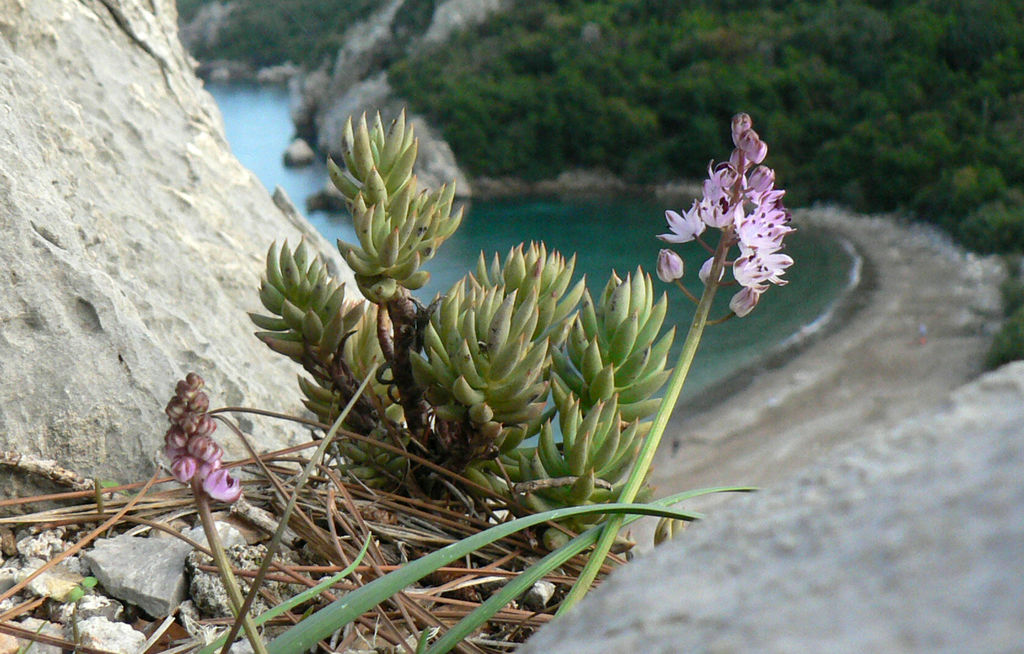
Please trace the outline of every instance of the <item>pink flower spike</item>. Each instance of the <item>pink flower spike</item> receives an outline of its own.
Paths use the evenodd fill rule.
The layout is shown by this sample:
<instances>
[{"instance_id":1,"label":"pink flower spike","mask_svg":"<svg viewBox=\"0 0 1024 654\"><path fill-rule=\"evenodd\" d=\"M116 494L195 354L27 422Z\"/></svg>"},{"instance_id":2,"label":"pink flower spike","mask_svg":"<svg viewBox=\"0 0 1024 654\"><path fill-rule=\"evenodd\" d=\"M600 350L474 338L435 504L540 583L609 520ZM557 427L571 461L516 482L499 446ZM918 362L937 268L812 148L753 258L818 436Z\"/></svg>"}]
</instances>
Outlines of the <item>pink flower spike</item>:
<instances>
[{"instance_id":1,"label":"pink flower spike","mask_svg":"<svg viewBox=\"0 0 1024 654\"><path fill-rule=\"evenodd\" d=\"M238 500L241 496L242 492L242 488L240 483L228 473L227 469L219 469L210 473L203 481L202 485L205 492L213 499L228 503L232 503Z\"/></svg>"},{"instance_id":2,"label":"pink flower spike","mask_svg":"<svg viewBox=\"0 0 1024 654\"><path fill-rule=\"evenodd\" d=\"M182 483L187 483L192 479L196 472L199 465L196 459L187 455L183 455L176 458L171 465L171 470L174 477Z\"/></svg>"},{"instance_id":3,"label":"pink flower spike","mask_svg":"<svg viewBox=\"0 0 1024 654\"><path fill-rule=\"evenodd\" d=\"M661 249L659 253L657 264L657 275L663 282L670 283L682 277L684 273L684 263L677 253L668 249Z\"/></svg>"},{"instance_id":4,"label":"pink flower spike","mask_svg":"<svg viewBox=\"0 0 1024 654\"><path fill-rule=\"evenodd\" d=\"M744 287L731 298L729 306L732 311L739 317L744 317L750 313L756 306L759 300L760 295L763 291L765 287Z\"/></svg>"}]
</instances>

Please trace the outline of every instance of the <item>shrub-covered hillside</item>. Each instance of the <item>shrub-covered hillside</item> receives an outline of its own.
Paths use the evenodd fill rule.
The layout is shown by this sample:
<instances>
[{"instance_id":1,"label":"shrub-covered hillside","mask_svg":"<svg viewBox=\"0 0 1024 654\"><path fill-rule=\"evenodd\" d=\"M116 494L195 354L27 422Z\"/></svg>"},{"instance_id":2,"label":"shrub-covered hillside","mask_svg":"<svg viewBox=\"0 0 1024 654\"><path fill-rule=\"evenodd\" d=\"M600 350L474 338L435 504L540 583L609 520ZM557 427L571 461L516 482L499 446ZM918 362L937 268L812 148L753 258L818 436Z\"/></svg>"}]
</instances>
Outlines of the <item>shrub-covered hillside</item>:
<instances>
[{"instance_id":1,"label":"shrub-covered hillside","mask_svg":"<svg viewBox=\"0 0 1024 654\"><path fill-rule=\"evenodd\" d=\"M515 3L513 9L434 51L408 56L391 63L390 81L415 109L435 118L464 166L477 175L551 176L569 167L604 167L635 181L700 176L707 152L727 152L727 134L719 127L738 109L752 113L794 204L831 199L865 211L908 209L920 218L941 224L970 246L983 251L1024 249L1024 3L1006 0L836 0L770 1L537 0ZM335 38L323 20L317 42ZM314 47L287 56L308 62ZM292 0L275 5L310 4L315 0Z\"/></svg>"}]
</instances>

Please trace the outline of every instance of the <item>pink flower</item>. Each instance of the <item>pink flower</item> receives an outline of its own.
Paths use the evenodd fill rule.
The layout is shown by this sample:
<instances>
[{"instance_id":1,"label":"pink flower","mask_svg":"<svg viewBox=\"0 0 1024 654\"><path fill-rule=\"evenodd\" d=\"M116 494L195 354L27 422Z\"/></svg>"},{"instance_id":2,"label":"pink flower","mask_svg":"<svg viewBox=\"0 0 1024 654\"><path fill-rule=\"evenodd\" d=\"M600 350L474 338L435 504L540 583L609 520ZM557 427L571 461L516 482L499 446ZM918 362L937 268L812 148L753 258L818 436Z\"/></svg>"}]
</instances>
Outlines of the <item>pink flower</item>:
<instances>
[{"instance_id":1,"label":"pink flower","mask_svg":"<svg viewBox=\"0 0 1024 654\"><path fill-rule=\"evenodd\" d=\"M671 233L657 236L661 241L672 243L686 243L703 233L706 225L700 216L697 203L695 200L690 210L681 215L674 211L669 210L664 213Z\"/></svg>"},{"instance_id":2,"label":"pink flower","mask_svg":"<svg viewBox=\"0 0 1024 654\"><path fill-rule=\"evenodd\" d=\"M663 282L670 283L682 277L684 273L684 263L677 253L671 250L665 249L661 249L659 253L657 265L657 275Z\"/></svg>"},{"instance_id":3,"label":"pink flower","mask_svg":"<svg viewBox=\"0 0 1024 654\"><path fill-rule=\"evenodd\" d=\"M226 469L221 468L213 471L203 480L202 485L204 491L213 499L228 503L232 503L238 500L242 493L242 488L240 483L228 473Z\"/></svg>"},{"instance_id":4,"label":"pink flower","mask_svg":"<svg viewBox=\"0 0 1024 654\"><path fill-rule=\"evenodd\" d=\"M756 306L762 293L766 287L744 287L731 298L729 306L732 311L739 317L744 317L750 313Z\"/></svg>"},{"instance_id":5,"label":"pink flower","mask_svg":"<svg viewBox=\"0 0 1024 654\"><path fill-rule=\"evenodd\" d=\"M733 268L733 276L739 284L745 287L758 287L768 282L778 285L786 285L786 281L781 279L781 276L787 268L793 264L792 258L785 254L773 253L763 253L752 250L735 261Z\"/></svg>"},{"instance_id":6,"label":"pink flower","mask_svg":"<svg viewBox=\"0 0 1024 654\"><path fill-rule=\"evenodd\" d=\"M196 473L200 463L193 457L186 455L179 455L173 462L171 466L171 470L174 477L182 483L188 483Z\"/></svg>"}]
</instances>

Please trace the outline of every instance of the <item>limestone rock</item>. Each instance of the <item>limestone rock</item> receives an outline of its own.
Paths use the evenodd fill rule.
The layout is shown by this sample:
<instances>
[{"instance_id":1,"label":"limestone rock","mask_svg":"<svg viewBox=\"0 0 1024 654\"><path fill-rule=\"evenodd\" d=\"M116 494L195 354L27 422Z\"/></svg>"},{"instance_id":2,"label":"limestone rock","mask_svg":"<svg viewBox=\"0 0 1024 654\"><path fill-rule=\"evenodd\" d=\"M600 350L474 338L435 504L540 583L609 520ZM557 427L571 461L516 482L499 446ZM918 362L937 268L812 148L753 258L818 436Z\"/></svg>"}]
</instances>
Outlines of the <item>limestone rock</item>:
<instances>
[{"instance_id":1,"label":"limestone rock","mask_svg":"<svg viewBox=\"0 0 1024 654\"><path fill-rule=\"evenodd\" d=\"M63 601L71 591L78 587L84 577L59 564L47 570L29 582L25 590L36 596L49 598L59 601ZM24 569L24 577L33 572L38 568L33 567Z\"/></svg>"},{"instance_id":2,"label":"limestone rock","mask_svg":"<svg viewBox=\"0 0 1024 654\"><path fill-rule=\"evenodd\" d=\"M242 533L234 526L228 523L220 521L214 521L222 547L227 548L237 545L246 545L246 540ZM198 525L184 532L185 536L203 546L208 546L208 542L205 531L202 525Z\"/></svg>"},{"instance_id":3,"label":"limestone rock","mask_svg":"<svg viewBox=\"0 0 1024 654\"><path fill-rule=\"evenodd\" d=\"M47 560L64 551L67 547L63 540L65 533L63 528L45 530L34 534L21 532L16 543L17 551L23 559L40 559Z\"/></svg>"},{"instance_id":4,"label":"limestone rock","mask_svg":"<svg viewBox=\"0 0 1024 654\"><path fill-rule=\"evenodd\" d=\"M340 256L307 224L300 230L283 217L257 179L230 154L218 110L193 73L175 32L173 0L107 0L97 3L69 3L62 0L4 0L0 5L0 256L0 362L0 448L52 458L84 475L130 481L151 475L166 426L162 411L178 379L191 369L205 377L214 405L246 405L302 414L293 366L254 338L245 312L259 310L256 289L269 242L306 235L341 270ZM269 422L239 419L263 450L303 440L300 432ZM223 438L229 457L245 453L233 439ZM13 475L0 475L2 488Z\"/></svg>"},{"instance_id":5,"label":"limestone rock","mask_svg":"<svg viewBox=\"0 0 1024 654\"><path fill-rule=\"evenodd\" d=\"M123 622L113 622L104 617L96 616L78 622L77 627L81 645L117 654L138 654L146 641L145 635ZM65 627L65 637L69 639L73 637L72 628L70 624Z\"/></svg>"},{"instance_id":6,"label":"limestone rock","mask_svg":"<svg viewBox=\"0 0 1024 654\"><path fill-rule=\"evenodd\" d=\"M302 167L310 165L315 159L315 153L309 144L303 138L296 138L286 149L283 156L285 166L292 167Z\"/></svg>"},{"instance_id":7,"label":"limestone rock","mask_svg":"<svg viewBox=\"0 0 1024 654\"><path fill-rule=\"evenodd\" d=\"M198 551L193 551L186 557L186 569L190 578L189 587L189 595L199 613L206 617L228 617L232 615L230 601L227 596L222 580L217 573L200 570L200 565L213 565L212 558ZM234 568L242 570L258 570L267 552L266 546L260 545L237 545L225 548L225 553ZM301 591L299 587L278 582L267 582L266 588L281 597L289 597ZM257 596L253 604L253 612L257 615L269 609L262 596ZM247 580L239 579L243 594L248 592ZM275 560L281 560L281 555L275 555Z\"/></svg>"},{"instance_id":8,"label":"limestone rock","mask_svg":"<svg viewBox=\"0 0 1024 654\"><path fill-rule=\"evenodd\" d=\"M154 539L124 535L111 539L100 539L83 557L107 593L116 598L138 606L155 618L165 617L185 598L186 584L184 569L185 558L192 549L188 544L177 539Z\"/></svg>"},{"instance_id":9,"label":"limestone rock","mask_svg":"<svg viewBox=\"0 0 1024 654\"><path fill-rule=\"evenodd\" d=\"M1024 641L1024 603L1020 602L1024 565L1024 437L1020 426L1024 404L1024 361L986 375L953 393L942 411L909 419L892 433L873 433L831 453L787 482L735 500L687 530L687 534L618 571L573 612L543 628L519 650L523 654L585 652L965 652L1012 652Z\"/></svg>"},{"instance_id":10,"label":"limestone rock","mask_svg":"<svg viewBox=\"0 0 1024 654\"><path fill-rule=\"evenodd\" d=\"M90 593L83 596L78 602L52 605L53 607L50 613L50 618L58 623L69 624L74 618L80 621L95 617L102 617L111 621L120 621L124 615L124 608L119 602L103 595Z\"/></svg>"},{"instance_id":11,"label":"limestone rock","mask_svg":"<svg viewBox=\"0 0 1024 654\"><path fill-rule=\"evenodd\" d=\"M354 25L343 35L342 44L329 75L323 70L314 71L304 78L296 77L290 82L291 112L298 133L305 137L315 137L318 148L335 157L340 156L342 131L346 118L367 112L371 116L379 109L386 124L408 103L396 96L387 79L386 66L397 55L419 49L438 46L459 30L480 23L507 4L506 0L448 0L437 5L427 26L417 31L401 20L408 0L389 0L370 16ZM422 116L410 114L409 119L416 127L419 144L419 156L415 171L422 185L434 188L455 179L457 194L463 198L473 195L468 178L458 165L450 146L436 130L430 127Z\"/></svg>"},{"instance_id":12,"label":"limestone rock","mask_svg":"<svg viewBox=\"0 0 1024 654\"><path fill-rule=\"evenodd\" d=\"M17 626L23 629L45 636L56 638L63 638L64 635L60 625L35 618L29 617L19 622ZM33 654L62 654L62 650L59 646L51 645L19 638L17 641L20 647L32 647L29 651Z\"/></svg>"}]
</instances>

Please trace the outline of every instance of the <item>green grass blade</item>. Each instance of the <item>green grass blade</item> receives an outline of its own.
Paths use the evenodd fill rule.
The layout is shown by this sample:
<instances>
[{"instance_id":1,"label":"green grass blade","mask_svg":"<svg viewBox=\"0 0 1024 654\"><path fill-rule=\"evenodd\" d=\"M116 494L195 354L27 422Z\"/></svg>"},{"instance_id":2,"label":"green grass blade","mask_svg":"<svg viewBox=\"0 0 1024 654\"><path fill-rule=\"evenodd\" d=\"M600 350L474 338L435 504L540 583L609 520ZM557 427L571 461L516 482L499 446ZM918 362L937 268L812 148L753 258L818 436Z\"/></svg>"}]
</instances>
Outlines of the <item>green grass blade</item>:
<instances>
[{"instance_id":1,"label":"green grass blade","mask_svg":"<svg viewBox=\"0 0 1024 654\"><path fill-rule=\"evenodd\" d=\"M552 552L507 582L502 588L450 629L427 650L427 654L445 654L461 642L511 601L520 596L546 575L586 549L596 542L603 526L599 525L581 534L562 547ZM703 495L722 492L748 492L755 489L747 487L723 487L692 490L652 501L652 505L667 506L684 500ZM624 524L631 524L642 516L631 516L625 519Z\"/></svg>"},{"instance_id":2,"label":"green grass blade","mask_svg":"<svg viewBox=\"0 0 1024 654\"><path fill-rule=\"evenodd\" d=\"M359 553L350 565L329 578L306 590L261 614L253 619L254 624L258 626L298 605L310 600L351 574L361 563L367 552L372 541L368 537ZM218 649L223 647L227 632L219 638L200 650L198 654L213 654Z\"/></svg>"},{"instance_id":3,"label":"green grass blade","mask_svg":"<svg viewBox=\"0 0 1024 654\"><path fill-rule=\"evenodd\" d=\"M693 519L692 514L645 504L604 504L565 508L527 516L494 526L418 559L350 593L319 611L273 640L268 647L269 654L299 654L391 596L447 564L520 530L550 521L576 516L605 513L612 514L638 514L681 519Z\"/></svg>"}]
</instances>

